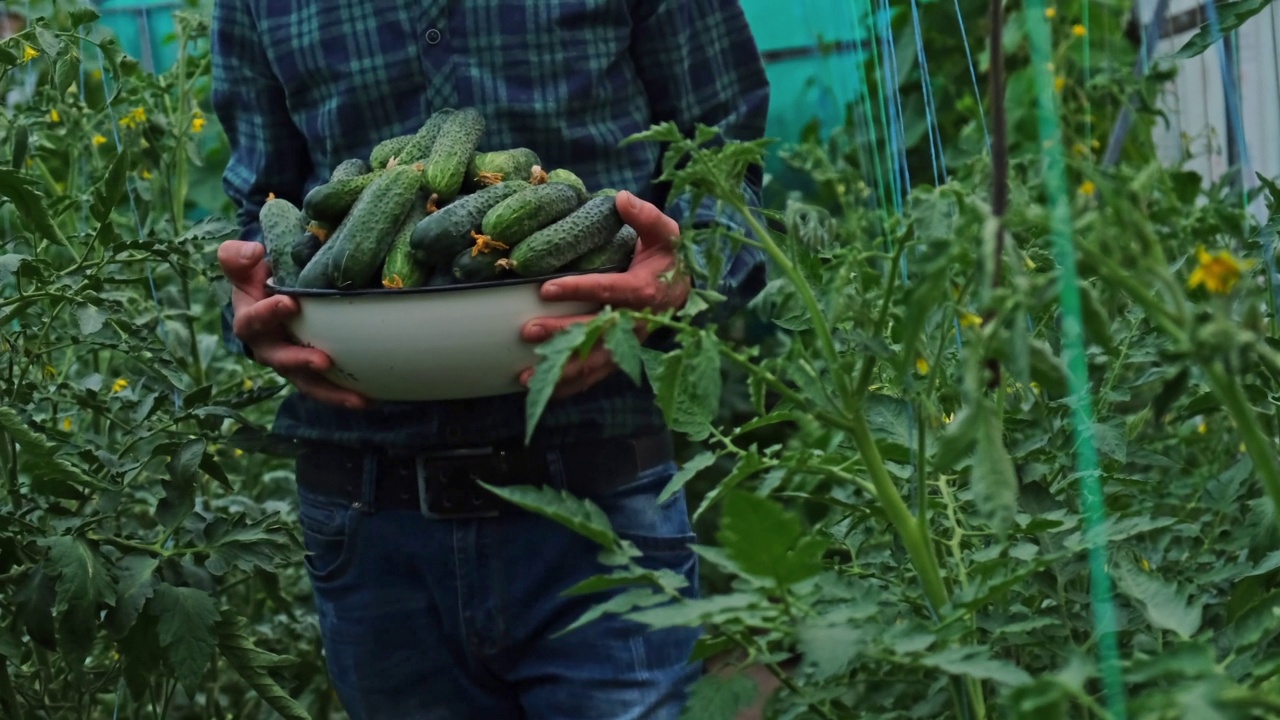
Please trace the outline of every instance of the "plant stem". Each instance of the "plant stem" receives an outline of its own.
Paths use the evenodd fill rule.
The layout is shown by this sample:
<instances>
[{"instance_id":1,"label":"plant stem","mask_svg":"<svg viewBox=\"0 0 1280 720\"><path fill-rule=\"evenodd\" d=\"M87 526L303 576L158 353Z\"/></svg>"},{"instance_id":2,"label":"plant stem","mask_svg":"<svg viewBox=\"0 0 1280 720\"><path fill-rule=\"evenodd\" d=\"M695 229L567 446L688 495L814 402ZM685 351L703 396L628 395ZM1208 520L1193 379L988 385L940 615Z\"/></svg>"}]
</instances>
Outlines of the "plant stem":
<instances>
[{"instance_id":1,"label":"plant stem","mask_svg":"<svg viewBox=\"0 0 1280 720\"><path fill-rule=\"evenodd\" d=\"M1215 363L1204 368L1212 388L1244 437L1245 449L1253 462L1255 471L1260 475L1264 486L1276 509L1280 511L1280 462L1270 440L1261 431L1260 422L1253 408L1248 402L1238 382L1222 369L1219 364Z\"/></svg>"}]
</instances>

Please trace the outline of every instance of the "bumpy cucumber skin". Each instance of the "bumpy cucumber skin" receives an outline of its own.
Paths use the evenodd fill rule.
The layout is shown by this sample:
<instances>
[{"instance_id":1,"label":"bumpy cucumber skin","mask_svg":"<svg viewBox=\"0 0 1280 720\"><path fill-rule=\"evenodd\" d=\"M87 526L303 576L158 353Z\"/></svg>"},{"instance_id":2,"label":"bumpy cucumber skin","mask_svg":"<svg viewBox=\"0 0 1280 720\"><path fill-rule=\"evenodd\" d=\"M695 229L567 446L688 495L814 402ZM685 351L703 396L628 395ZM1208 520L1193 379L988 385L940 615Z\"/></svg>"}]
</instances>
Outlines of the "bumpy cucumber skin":
<instances>
[{"instance_id":1,"label":"bumpy cucumber skin","mask_svg":"<svg viewBox=\"0 0 1280 720\"><path fill-rule=\"evenodd\" d=\"M416 261L410 250L410 237L417 224L427 216L425 207L426 199L419 193L402 221L386 257L382 275L382 286L388 288L404 288L417 287L424 283L427 276L426 269Z\"/></svg>"},{"instance_id":2,"label":"bumpy cucumber skin","mask_svg":"<svg viewBox=\"0 0 1280 720\"><path fill-rule=\"evenodd\" d=\"M335 226L341 223L363 192L378 178L384 174L386 170L374 170L365 174L329 182L315 187L305 196L302 209L309 218Z\"/></svg>"},{"instance_id":3,"label":"bumpy cucumber skin","mask_svg":"<svg viewBox=\"0 0 1280 720\"><path fill-rule=\"evenodd\" d=\"M475 154L467 168L464 188L472 190L491 185L480 177L481 173L499 176L496 181L525 180L530 179L533 167L540 164L540 159L534 151L528 148L521 147L509 149Z\"/></svg>"},{"instance_id":4,"label":"bumpy cucumber skin","mask_svg":"<svg viewBox=\"0 0 1280 720\"><path fill-rule=\"evenodd\" d=\"M491 239L513 248L536 232L567 216L578 208L581 204L577 191L571 186L561 183L547 183L529 188L499 203L486 214L482 222L482 232Z\"/></svg>"},{"instance_id":5,"label":"bumpy cucumber skin","mask_svg":"<svg viewBox=\"0 0 1280 720\"><path fill-rule=\"evenodd\" d=\"M535 277L550 274L563 268L578 257L607 243L618 234L623 226L623 222L616 208L616 201L612 198L602 197L589 200L570 215L530 236L511 251L508 265L514 272L524 277Z\"/></svg>"},{"instance_id":6,"label":"bumpy cucumber skin","mask_svg":"<svg viewBox=\"0 0 1280 720\"><path fill-rule=\"evenodd\" d=\"M476 108L462 108L446 118L425 162L425 170L422 179L428 192L437 196L438 205L449 203L461 192L467 169L473 157L486 125L483 115Z\"/></svg>"},{"instance_id":7,"label":"bumpy cucumber skin","mask_svg":"<svg viewBox=\"0 0 1280 720\"><path fill-rule=\"evenodd\" d=\"M599 197L615 197L618 195L619 191L613 188L604 188L597 191L591 195L592 198Z\"/></svg>"},{"instance_id":8,"label":"bumpy cucumber skin","mask_svg":"<svg viewBox=\"0 0 1280 720\"><path fill-rule=\"evenodd\" d=\"M497 263L508 255L505 251L493 251L472 255L472 250L468 248L457 254L451 266L451 272L455 280L461 283L472 283L495 279L501 276L505 270Z\"/></svg>"},{"instance_id":9,"label":"bumpy cucumber skin","mask_svg":"<svg viewBox=\"0 0 1280 720\"><path fill-rule=\"evenodd\" d=\"M475 243L470 233L479 227L487 212L501 202L531 187L528 183L522 180L511 180L488 187L464 197L428 216L415 227L410 240L410 248L421 263L430 265L448 263L461 250Z\"/></svg>"},{"instance_id":10,"label":"bumpy cucumber skin","mask_svg":"<svg viewBox=\"0 0 1280 720\"><path fill-rule=\"evenodd\" d=\"M274 283L285 288L296 284L300 268L292 259L292 245L299 235L302 213L297 207L287 200L280 198L273 198L266 201L259 211L259 221L268 261L272 269Z\"/></svg>"},{"instance_id":11,"label":"bumpy cucumber skin","mask_svg":"<svg viewBox=\"0 0 1280 720\"><path fill-rule=\"evenodd\" d=\"M339 289L367 288L374 279L396 237L396 232L415 199L420 188L420 166L404 165L386 170L359 198L345 219L322 249L333 248L328 267L331 283Z\"/></svg>"},{"instance_id":12,"label":"bumpy cucumber skin","mask_svg":"<svg viewBox=\"0 0 1280 720\"><path fill-rule=\"evenodd\" d=\"M400 151L396 157L398 164L422 162L428 159L436 143L441 130L451 116L457 112L454 108L444 108L432 113L413 137Z\"/></svg>"},{"instance_id":13,"label":"bumpy cucumber skin","mask_svg":"<svg viewBox=\"0 0 1280 720\"><path fill-rule=\"evenodd\" d=\"M581 255L570 263L566 269L579 272L588 272L628 264L634 253L638 240L638 233L630 226L625 224L614 237L604 244Z\"/></svg>"},{"instance_id":14,"label":"bumpy cucumber skin","mask_svg":"<svg viewBox=\"0 0 1280 720\"><path fill-rule=\"evenodd\" d=\"M579 194L580 202L584 202L590 197L584 182L575 174L566 169L558 169L548 172L547 183L561 183L569 185L578 190Z\"/></svg>"},{"instance_id":15,"label":"bumpy cucumber skin","mask_svg":"<svg viewBox=\"0 0 1280 720\"><path fill-rule=\"evenodd\" d=\"M295 265L300 269L305 267L324 244L316 234L305 230L292 244L290 254Z\"/></svg>"},{"instance_id":16,"label":"bumpy cucumber skin","mask_svg":"<svg viewBox=\"0 0 1280 720\"><path fill-rule=\"evenodd\" d=\"M373 169L369 163L360 158L352 158L343 161L336 166L330 175L329 182L339 181L369 173Z\"/></svg>"},{"instance_id":17,"label":"bumpy cucumber skin","mask_svg":"<svg viewBox=\"0 0 1280 720\"><path fill-rule=\"evenodd\" d=\"M408 133L385 140L376 145L370 153L369 163L373 168L385 169L389 161L404 149L417 133Z\"/></svg>"}]
</instances>

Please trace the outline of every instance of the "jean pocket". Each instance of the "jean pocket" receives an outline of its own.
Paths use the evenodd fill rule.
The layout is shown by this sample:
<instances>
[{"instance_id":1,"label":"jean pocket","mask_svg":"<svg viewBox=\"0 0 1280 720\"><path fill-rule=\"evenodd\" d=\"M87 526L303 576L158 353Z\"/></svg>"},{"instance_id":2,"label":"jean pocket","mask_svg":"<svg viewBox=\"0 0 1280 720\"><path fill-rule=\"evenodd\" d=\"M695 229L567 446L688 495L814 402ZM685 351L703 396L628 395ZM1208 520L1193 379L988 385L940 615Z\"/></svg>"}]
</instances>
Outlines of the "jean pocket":
<instances>
[{"instance_id":1,"label":"jean pocket","mask_svg":"<svg viewBox=\"0 0 1280 720\"><path fill-rule=\"evenodd\" d=\"M349 567L354 557L359 514L348 502L298 488L299 520L302 530L304 547L306 551L303 562L313 582L328 582L338 579Z\"/></svg>"},{"instance_id":2,"label":"jean pocket","mask_svg":"<svg viewBox=\"0 0 1280 720\"><path fill-rule=\"evenodd\" d=\"M693 552L689 546L697 540L689 516L684 493L679 491L660 503L659 496L677 471L677 467L673 462L642 471L635 480L596 500L608 518L618 537L633 543L644 555L668 563L692 560Z\"/></svg>"}]
</instances>

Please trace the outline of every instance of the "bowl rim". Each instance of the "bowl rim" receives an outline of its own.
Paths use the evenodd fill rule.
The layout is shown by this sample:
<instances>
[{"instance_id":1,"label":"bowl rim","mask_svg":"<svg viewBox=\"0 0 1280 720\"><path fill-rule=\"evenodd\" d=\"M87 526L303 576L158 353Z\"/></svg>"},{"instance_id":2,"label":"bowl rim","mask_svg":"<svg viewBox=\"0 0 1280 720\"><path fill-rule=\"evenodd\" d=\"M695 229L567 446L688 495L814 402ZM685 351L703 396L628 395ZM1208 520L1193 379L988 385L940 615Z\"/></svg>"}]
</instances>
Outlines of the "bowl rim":
<instances>
[{"instance_id":1,"label":"bowl rim","mask_svg":"<svg viewBox=\"0 0 1280 720\"><path fill-rule=\"evenodd\" d=\"M540 283L559 278L582 275L620 273L627 269L626 265L618 264L598 269L562 272L549 275L530 277L514 277L468 283L437 286L423 286L408 288L365 288L350 290L284 287L274 284L274 276L268 278L266 285L269 291L281 295L299 297L325 297L342 298L375 295L400 296L420 294L443 293Z\"/></svg>"}]
</instances>

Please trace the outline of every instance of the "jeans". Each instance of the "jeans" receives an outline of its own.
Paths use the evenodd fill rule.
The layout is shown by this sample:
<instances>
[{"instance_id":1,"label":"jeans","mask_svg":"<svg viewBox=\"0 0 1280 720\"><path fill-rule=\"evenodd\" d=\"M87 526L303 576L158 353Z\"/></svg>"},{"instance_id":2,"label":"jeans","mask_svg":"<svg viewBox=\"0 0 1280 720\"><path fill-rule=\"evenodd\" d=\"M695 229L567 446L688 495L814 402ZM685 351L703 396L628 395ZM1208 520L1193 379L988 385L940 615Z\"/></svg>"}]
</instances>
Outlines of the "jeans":
<instances>
[{"instance_id":1,"label":"jeans","mask_svg":"<svg viewBox=\"0 0 1280 720\"><path fill-rule=\"evenodd\" d=\"M498 518L433 521L412 510L371 510L299 488L301 522L328 670L342 705L353 720L677 720L690 683L702 673L700 664L689 659L700 632L698 628L654 629L610 614L563 636L553 636L598 603L622 590L562 598L562 590L607 569L596 560L599 546L552 521L513 507ZM607 514L616 532L644 552L641 564L675 571L689 579L689 596L697 593L697 560L689 545L694 539L683 493L658 506L656 498L677 468L671 463L641 471L635 481L592 500ZM372 497L373 470L364 470L365 496Z\"/></svg>"}]
</instances>

